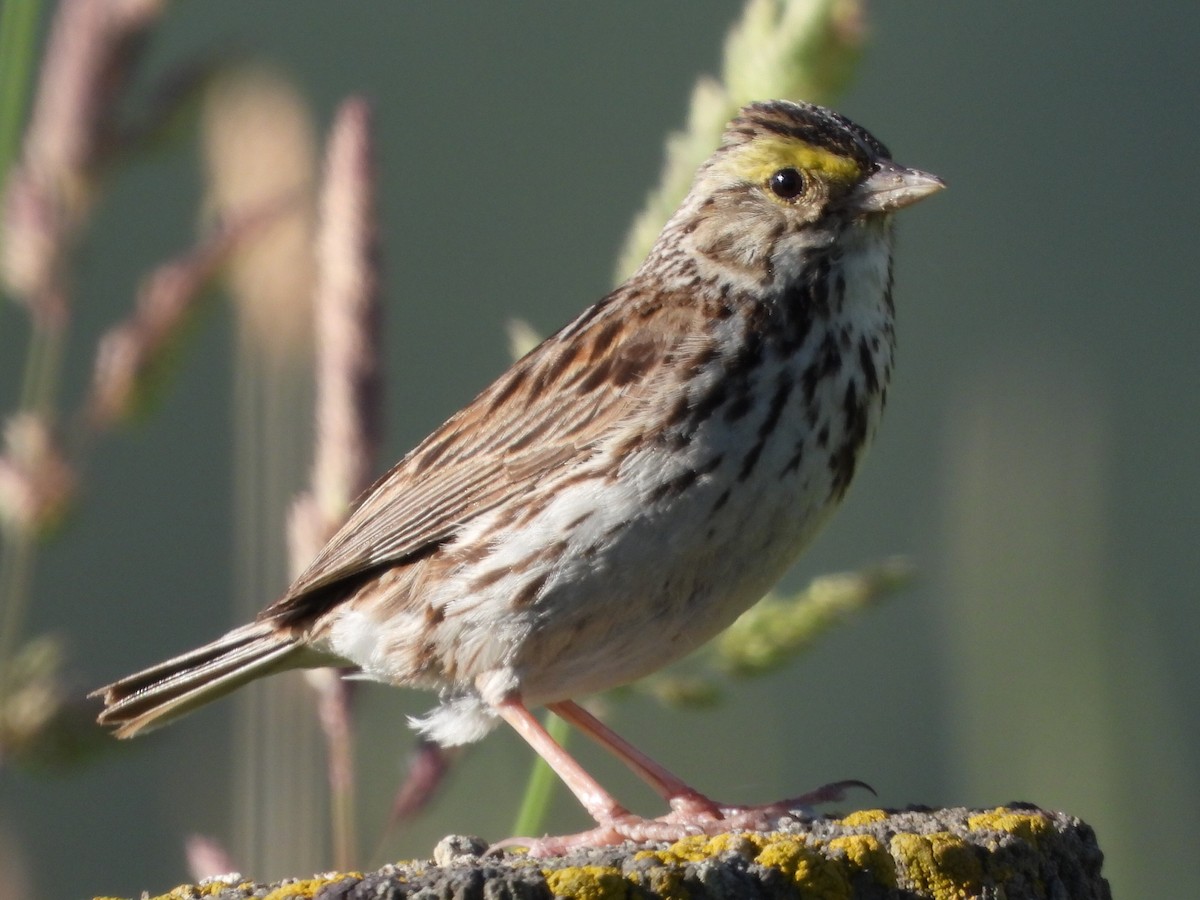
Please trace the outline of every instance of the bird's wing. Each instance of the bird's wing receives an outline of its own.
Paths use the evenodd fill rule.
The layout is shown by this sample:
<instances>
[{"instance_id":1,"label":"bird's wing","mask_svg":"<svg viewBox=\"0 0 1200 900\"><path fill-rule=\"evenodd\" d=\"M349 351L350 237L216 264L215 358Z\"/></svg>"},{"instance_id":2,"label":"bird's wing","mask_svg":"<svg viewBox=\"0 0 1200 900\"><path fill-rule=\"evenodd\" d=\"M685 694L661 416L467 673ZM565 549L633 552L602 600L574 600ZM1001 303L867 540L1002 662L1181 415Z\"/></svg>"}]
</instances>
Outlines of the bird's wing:
<instances>
[{"instance_id":1,"label":"bird's wing","mask_svg":"<svg viewBox=\"0 0 1200 900\"><path fill-rule=\"evenodd\" d=\"M618 290L530 352L467 406L444 423L370 488L348 519L281 600L262 612L262 618L310 618L337 602L342 592L324 590L384 566L418 560L434 551L473 518L528 491L559 466L585 456L657 388L654 374L673 359L672 348L684 339L676 315L660 316L662 298L640 317L625 315L640 304L634 299L627 303ZM614 306L625 310L613 316Z\"/></svg>"}]
</instances>

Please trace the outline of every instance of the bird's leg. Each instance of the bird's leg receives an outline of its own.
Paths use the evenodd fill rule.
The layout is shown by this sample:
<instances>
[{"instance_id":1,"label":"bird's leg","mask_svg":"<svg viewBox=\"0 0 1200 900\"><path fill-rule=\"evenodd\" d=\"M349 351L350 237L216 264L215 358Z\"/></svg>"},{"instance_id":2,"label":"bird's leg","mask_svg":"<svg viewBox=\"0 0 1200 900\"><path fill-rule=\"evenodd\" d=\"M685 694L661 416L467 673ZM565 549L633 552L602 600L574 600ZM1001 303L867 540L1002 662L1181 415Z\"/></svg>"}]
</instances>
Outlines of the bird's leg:
<instances>
[{"instance_id":1,"label":"bird's leg","mask_svg":"<svg viewBox=\"0 0 1200 900\"><path fill-rule=\"evenodd\" d=\"M603 826L630 815L545 729L516 695L510 695L496 705L496 711L526 741L563 781L597 823Z\"/></svg>"},{"instance_id":2,"label":"bird's leg","mask_svg":"<svg viewBox=\"0 0 1200 900\"><path fill-rule=\"evenodd\" d=\"M840 801L848 787L861 787L874 793L870 786L861 781L849 780L830 783L799 796L762 805L733 805L718 803L690 786L630 743L574 701L567 700L548 704L549 709L611 752L669 803L673 812L656 821L694 827L706 832L711 830L714 822L720 822L727 828L746 828L759 830L771 827L781 818L819 804Z\"/></svg>"},{"instance_id":3,"label":"bird's leg","mask_svg":"<svg viewBox=\"0 0 1200 900\"><path fill-rule=\"evenodd\" d=\"M611 846L625 842L673 841L694 834L713 834L733 829L764 830L798 807L840 799L843 788L857 782L828 785L802 797L763 806L745 807L719 805L695 790L635 748L585 710L569 700L547 705L549 709L614 753L667 800L673 812L656 819L645 819L626 810L552 737L526 707L518 695L512 694L495 705L496 712L538 753L567 786L597 823L595 829L572 835L534 839L514 837L492 845L493 852L513 845L526 846L530 855L538 857L562 854L577 848Z\"/></svg>"},{"instance_id":4,"label":"bird's leg","mask_svg":"<svg viewBox=\"0 0 1200 900\"><path fill-rule=\"evenodd\" d=\"M631 813L614 800L544 728L525 706L518 695L510 695L495 705L496 712L518 732L564 782L598 824L596 828L579 834L535 839L515 837L493 844L491 852L515 845L526 846L531 856L540 857L563 854L573 849L584 847L612 846L631 840L637 842L679 839L690 834L699 833L700 829L690 823L644 818Z\"/></svg>"},{"instance_id":5,"label":"bird's leg","mask_svg":"<svg viewBox=\"0 0 1200 900\"><path fill-rule=\"evenodd\" d=\"M612 753L664 799L668 802L674 812L685 818L700 820L723 819L719 805L690 786L660 764L635 747L574 701L568 700L547 704L547 708Z\"/></svg>"}]
</instances>

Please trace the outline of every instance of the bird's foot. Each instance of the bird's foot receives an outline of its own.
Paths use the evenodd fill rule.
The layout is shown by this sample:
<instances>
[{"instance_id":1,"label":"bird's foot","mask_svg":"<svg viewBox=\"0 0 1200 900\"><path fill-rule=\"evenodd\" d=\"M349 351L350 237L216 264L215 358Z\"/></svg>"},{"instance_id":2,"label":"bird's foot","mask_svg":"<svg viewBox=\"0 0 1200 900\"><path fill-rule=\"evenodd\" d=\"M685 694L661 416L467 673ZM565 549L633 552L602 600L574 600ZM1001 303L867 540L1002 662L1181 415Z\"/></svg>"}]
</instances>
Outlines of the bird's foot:
<instances>
[{"instance_id":1,"label":"bird's foot","mask_svg":"<svg viewBox=\"0 0 1200 900\"><path fill-rule=\"evenodd\" d=\"M616 846L628 842L636 843L670 842L697 835L713 835L736 831L765 831L776 827L784 817L812 817L812 806L842 800L848 787L861 787L875 794L869 785L856 779L828 784L800 796L767 804L751 806L735 806L718 803L697 793L673 798L671 812L661 817L649 819L630 813L623 813L598 824L595 828L575 834L537 838L512 837L491 846L489 854L514 846L526 847L529 857L560 856L575 850Z\"/></svg>"},{"instance_id":2,"label":"bird's foot","mask_svg":"<svg viewBox=\"0 0 1200 900\"><path fill-rule=\"evenodd\" d=\"M845 780L826 784L799 796L760 805L730 805L717 802L698 794L672 799L672 812L658 820L700 827L702 833L710 834L736 830L763 831L772 829L784 818L812 818L815 814L814 806L842 801L849 788L862 788L874 795L873 787L859 780ZM719 826L715 830L708 827L712 822Z\"/></svg>"},{"instance_id":3,"label":"bird's foot","mask_svg":"<svg viewBox=\"0 0 1200 900\"><path fill-rule=\"evenodd\" d=\"M492 853L514 846L526 848L528 856L541 858L564 855L575 850L617 846L629 842L637 844L679 840L690 835L720 832L720 821L715 819L708 823L713 829L706 832L705 827L697 823L671 820L670 816L650 820L633 814L626 814L603 823L592 829L574 834L536 838L512 837L492 845L487 852Z\"/></svg>"}]
</instances>

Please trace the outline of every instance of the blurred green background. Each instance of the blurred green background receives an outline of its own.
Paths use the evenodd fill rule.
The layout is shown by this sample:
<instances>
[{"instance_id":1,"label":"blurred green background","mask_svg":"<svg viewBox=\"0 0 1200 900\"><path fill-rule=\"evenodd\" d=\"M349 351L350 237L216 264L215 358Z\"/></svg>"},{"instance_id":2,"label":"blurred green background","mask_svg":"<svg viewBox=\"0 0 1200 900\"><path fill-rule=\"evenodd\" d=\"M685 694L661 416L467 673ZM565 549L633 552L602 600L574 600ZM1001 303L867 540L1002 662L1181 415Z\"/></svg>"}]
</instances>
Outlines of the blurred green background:
<instances>
[{"instance_id":1,"label":"blurred green background","mask_svg":"<svg viewBox=\"0 0 1200 900\"><path fill-rule=\"evenodd\" d=\"M883 804L994 805L1018 799L1069 811L1096 826L1116 896L1175 896L1200 823L1198 682L1200 486L1200 319L1195 272L1200 183L1190 170L1200 132L1194 93L1200 71L1200 4L873 2L858 76L836 105L888 143L899 161L943 175L951 189L901 217L897 277L900 352L882 432L846 503L787 583L901 553L917 562L919 582L779 674L740 686L731 702L711 712L667 712L640 698L613 708L617 729L705 790L727 800L764 801L845 777L870 781ZM503 322L517 314L548 333L608 290L621 238L660 170L664 134L681 126L694 79L718 70L722 40L739 7L729 2L442 4L209 0L171 5L151 43L147 79L190 55L232 49L282 66L312 104L323 132L339 100L363 92L375 102L386 274L387 460L397 458L507 365ZM234 380L231 315L218 305L195 336L160 411L98 443L88 460L82 500L67 529L39 554L29 631L61 634L71 649L69 675L79 692L211 638L245 615L234 612ZM182 841L199 831L236 850L229 735L236 703L225 702L64 777L0 769L0 898L159 892L187 878ZM76 398L87 383L96 336L127 311L141 273L192 243L202 188L196 153L186 138L115 173L82 246L63 395ZM463 755L434 809L362 865L426 853L445 832L506 837L532 754L502 731ZM430 706L429 696L370 687L360 695L361 832L370 851L413 742L403 719ZM23 312L0 309L0 411L15 407L28 332ZM653 798L599 753L576 742L584 762L639 810L654 811ZM551 831L587 824L567 796L556 805ZM330 865L322 848L299 875Z\"/></svg>"}]
</instances>

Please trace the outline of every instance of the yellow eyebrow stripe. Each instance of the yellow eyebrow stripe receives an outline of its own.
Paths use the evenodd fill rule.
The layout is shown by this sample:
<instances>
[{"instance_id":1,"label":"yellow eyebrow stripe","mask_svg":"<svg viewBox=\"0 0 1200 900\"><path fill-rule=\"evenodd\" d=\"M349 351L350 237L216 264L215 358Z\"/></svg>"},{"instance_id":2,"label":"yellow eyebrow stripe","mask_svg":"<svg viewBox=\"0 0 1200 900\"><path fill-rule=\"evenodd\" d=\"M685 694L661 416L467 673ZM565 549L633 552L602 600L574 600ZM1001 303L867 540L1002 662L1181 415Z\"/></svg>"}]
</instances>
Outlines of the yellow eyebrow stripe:
<instances>
[{"instance_id":1,"label":"yellow eyebrow stripe","mask_svg":"<svg viewBox=\"0 0 1200 900\"><path fill-rule=\"evenodd\" d=\"M852 159L800 141L781 138L758 138L745 147L738 155L735 165L739 173L750 181L757 183L764 181L781 168L792 167L802 171L819 173L829 181L848 182L856 180L862 175L859 165Z\"/></svg>"}]
</instances>

